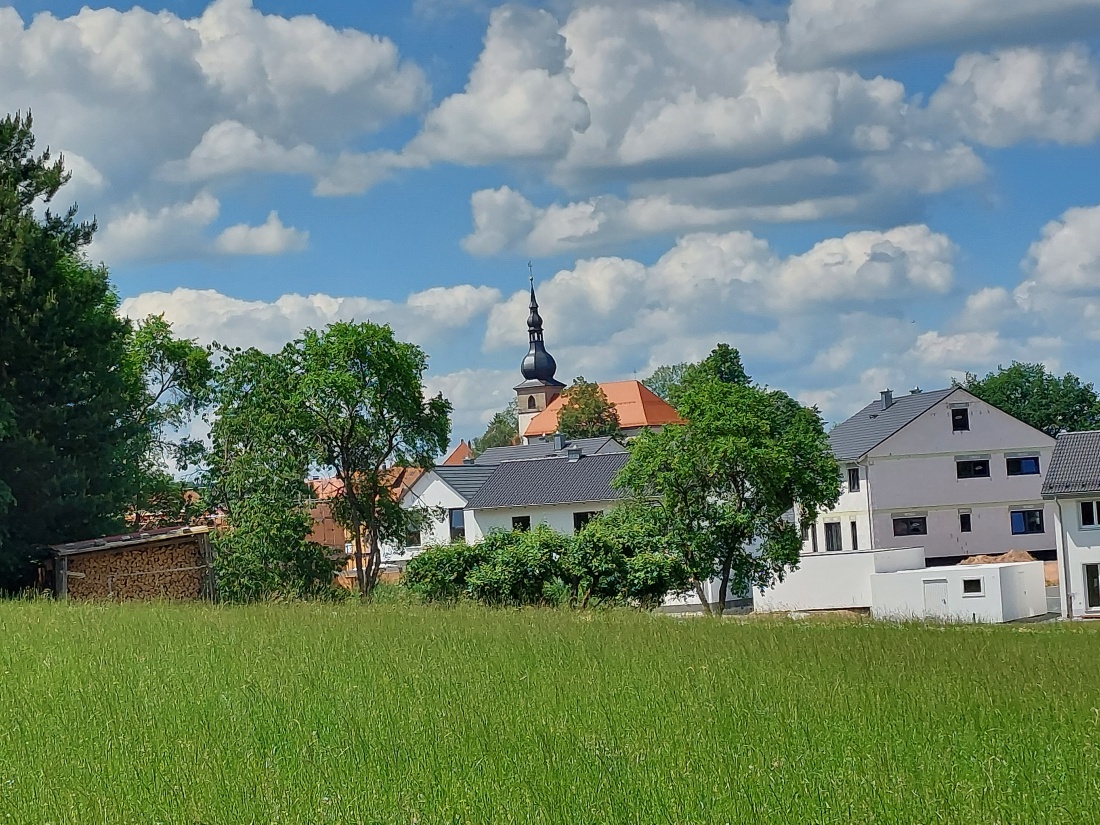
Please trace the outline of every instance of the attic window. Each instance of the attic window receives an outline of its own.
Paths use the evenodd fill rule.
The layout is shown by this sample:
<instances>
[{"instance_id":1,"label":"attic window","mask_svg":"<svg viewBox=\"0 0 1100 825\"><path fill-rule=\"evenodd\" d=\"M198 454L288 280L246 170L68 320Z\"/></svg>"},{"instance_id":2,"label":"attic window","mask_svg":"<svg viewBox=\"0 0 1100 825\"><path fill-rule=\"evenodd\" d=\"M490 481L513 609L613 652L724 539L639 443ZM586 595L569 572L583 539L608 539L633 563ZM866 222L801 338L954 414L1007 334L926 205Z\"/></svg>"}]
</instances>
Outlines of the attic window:
<instances>
[{"instance_id":1,"label":"attic window","mask_svg":"<svg viewBox=\"0 0 1100 825\"><path fill-rule=\"evenodd\" d=\"M969 412L967 408L954 408L951 410L952 426L953 432L970 431Z\"/></svg>"}]
</instances>

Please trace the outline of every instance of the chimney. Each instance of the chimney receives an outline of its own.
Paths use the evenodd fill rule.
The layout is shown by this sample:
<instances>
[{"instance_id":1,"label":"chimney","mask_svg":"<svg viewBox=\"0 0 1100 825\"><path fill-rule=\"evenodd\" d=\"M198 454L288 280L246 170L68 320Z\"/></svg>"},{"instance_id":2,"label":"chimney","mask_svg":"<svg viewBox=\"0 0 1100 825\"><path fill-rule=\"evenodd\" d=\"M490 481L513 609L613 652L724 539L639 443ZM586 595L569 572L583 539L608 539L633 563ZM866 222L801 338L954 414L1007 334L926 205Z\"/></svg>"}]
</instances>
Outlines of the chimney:
<instances>
[{"instance_id":1,"label":"chimney","mask_svg":"<svg viewBox=\"0 0 1100 825\"><path fill-rule=\"evenodd\" d=\"M892 406L894 402L892 392L889 388L881 392L881 406L883 410L885 410Z\"/></svg>"},{"instance_id":2,"label":"chimney","mask_svg":"<svg viewBox=\"0 0 1100 825\"><path fill-rule=\"evenodd\" d=\"M560 432L553 435L554 450L559 452L564 450L566 446L566 438L564 434Z\"/></svg>"},{"instance_id":3,"label":"chimney","mask_svg":"<svg viewBox=\"0 0 1100 825\"><path fill-rule=\"evenodd\" d=\"M474 456L467 456L463 458L463 465L475 465L475 460Z\"/></svg>"},{"instance_id":4,"label":"chimney","mask_svg":"<svg viewBox=\"0 0 1100 825\"><path fill-rule=\"evenodd\" d=\"M570 446L566 452L569 462L577 462L582 456L582 450L580 446Z\"/></svg>"},{"instance_id":5,"label":"chimney","mask_svg":"<svg viewBox=\"0 0 1100 825\"><path fill-rule=\"evenodd\" d=\"M913 395L918 395L922 393L921 387L917 386L910 390L910 394Z\"/></svg>"}]
</instances>

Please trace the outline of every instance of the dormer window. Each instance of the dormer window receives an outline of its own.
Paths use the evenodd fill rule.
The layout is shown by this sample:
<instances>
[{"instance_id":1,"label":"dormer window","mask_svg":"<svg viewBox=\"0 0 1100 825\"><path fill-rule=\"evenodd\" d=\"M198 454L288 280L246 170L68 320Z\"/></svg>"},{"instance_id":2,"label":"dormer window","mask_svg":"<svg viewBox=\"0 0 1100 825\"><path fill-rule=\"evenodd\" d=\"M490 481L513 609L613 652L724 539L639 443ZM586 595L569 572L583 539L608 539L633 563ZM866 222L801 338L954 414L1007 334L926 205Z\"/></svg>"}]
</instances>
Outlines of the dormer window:
<instances>
[{"instance_id":1,"label":"dormer window","mask_svg":"<svg viewBox=\"0 0 1100 825\"><path fill-rule=\"evenodd\" d=\"M952 431L957 432L970 431L969 412L967 407L951 408Z\"/></svg>"}]
</instances>

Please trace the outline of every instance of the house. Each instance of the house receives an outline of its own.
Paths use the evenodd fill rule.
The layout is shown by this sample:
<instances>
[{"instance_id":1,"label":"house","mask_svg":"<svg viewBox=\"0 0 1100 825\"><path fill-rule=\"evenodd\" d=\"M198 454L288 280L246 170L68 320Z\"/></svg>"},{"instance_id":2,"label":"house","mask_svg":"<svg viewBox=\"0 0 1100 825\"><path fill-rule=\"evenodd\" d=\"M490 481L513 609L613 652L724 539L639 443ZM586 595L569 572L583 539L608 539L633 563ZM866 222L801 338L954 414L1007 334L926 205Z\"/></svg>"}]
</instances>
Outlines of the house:
<instances>
[{"instance_id":1,"label":"house","mask_svg":"<svg viewBox=\"0 0 1100 825\"><path fill-rule=\"evenodd\" d=\"M832 449L842 468L842 493L836 506L805 530L803 554L892 549L922 545L929 565L948 565L977 554L999 555L1013 549L1026 550L1039 559L1055 558L1054 506L1042 500L1042 482L1054 448L1054 439L958 387L931 392L915 391L897 398L889 391L829 432Z\"/></svg>"},{"instance_id":2,"label":"house","mask_svg":"<svg viewBox=\"0 0 1100 825\"><path fill-rule=\"evenodd\" d=\"M211 527L185 527L154 530L140 533L107 537L53 546L51 558L47 562L47 575L52 575L56 597L77 601L104 600L144 600L167 599L189 600L210 599L215 595L211 545L209 539Z\"/></svg>"},{"instance_id":3,"label":"house","mask_svg":"<svg viewBox=\"0 0 1100 825\"><path fill-rule=\"evenodd\" d=\"M1043 487L1043 495L1052 502L1055 512L1054 526L1062 584L1061 614L1065 618L1100 618L1100 431L1063 433L1059 435Z\"/></svg>"},{"instance_id":4,"label":"house","mask_svg":"<svg viewBox=\"0 0 1100 825\"><path fill-rule=\"evenodd\" d=\"M570 534L579 530L595 515L609 509L626 494L611 483L630 457L625 451L586 455L580 446L566 448L566 454L526 460L499 463L466 504L465 524L467 541L476 542L493 530L527 530L543 522L560 533Z\"/></svg>"}]
</instances>

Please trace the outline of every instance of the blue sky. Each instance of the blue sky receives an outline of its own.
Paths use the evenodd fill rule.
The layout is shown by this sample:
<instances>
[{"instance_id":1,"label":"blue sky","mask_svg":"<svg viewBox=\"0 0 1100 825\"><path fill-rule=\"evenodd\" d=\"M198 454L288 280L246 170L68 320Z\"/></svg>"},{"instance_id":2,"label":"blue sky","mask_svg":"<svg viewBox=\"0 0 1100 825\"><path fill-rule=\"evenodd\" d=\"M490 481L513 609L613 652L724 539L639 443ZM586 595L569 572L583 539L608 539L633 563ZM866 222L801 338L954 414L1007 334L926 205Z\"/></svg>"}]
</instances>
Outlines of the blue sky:
<instances>
[{"instance_id":1,"label":"blue sky","mask_svg":"<svg viewBox=\"0 0 1100 825\"><path fill-rule=\"evenodd\" d=\"M101 225L91 256L108 264L128 314L164 313L186 336L272 349L308 327L344 319L385 321L429 351L432 386L452 398L456 437L474 437L509 397L525 347L523 288L531 260L561 379L643 377L658 364L698 358L720 340L740 347L752 375L840 419L886 388L932 387L1018 359L1038 360L1095 381L1100 322L1100 0L800 0L768 2L582 0L508 4L477 0L378 2L223 0L83 8L79 2L31 0L0 8L0 105L34 112L39 141L64 152L75 175L66 193Z\"/></svg>"}]
</instances>

